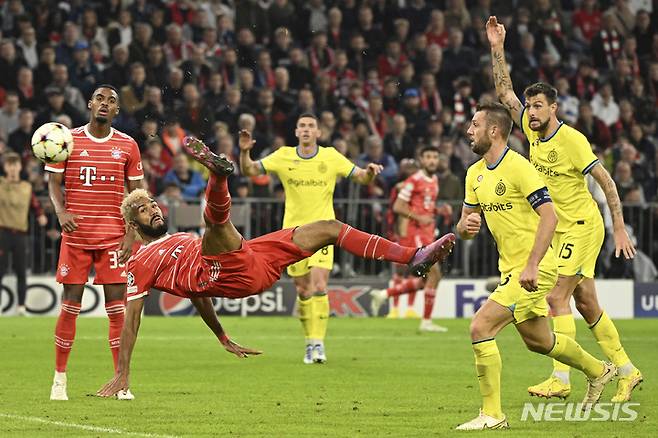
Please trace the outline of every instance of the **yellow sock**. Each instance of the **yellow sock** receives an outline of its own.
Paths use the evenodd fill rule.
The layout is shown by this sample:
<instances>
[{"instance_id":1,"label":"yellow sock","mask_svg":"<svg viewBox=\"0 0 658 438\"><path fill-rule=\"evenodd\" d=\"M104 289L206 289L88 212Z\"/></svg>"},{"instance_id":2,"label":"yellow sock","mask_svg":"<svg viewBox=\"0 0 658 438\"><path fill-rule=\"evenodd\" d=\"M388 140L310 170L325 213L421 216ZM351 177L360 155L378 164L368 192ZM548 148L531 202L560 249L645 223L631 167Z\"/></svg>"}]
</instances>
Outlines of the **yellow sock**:
<instances>
[{"instance_id":1,"label":"yellow sock","mask_svg":"<svg viewBox=\"0 0 658 438\"><path fill-rule=\"evenodd\" d=\"M475 361L480 390L483 402L482 405L482 412L497 419L502 419L503 415L501 407L501 401L500 380L502 365L501 359L495 339L487 339L489 340L479 341L472 344L475 356Z\"/></svg>"},{"instance_id":2,"label":"yellow sock","mask_svg":"<svg viewBox=\"0 0 658 438\"><path fill-rule=\"evenodd\" d=\"M604 311L598 321L593 324L590 328L598 343L606 356L612 361L615 366L620 367L630 362L629 358L621 344L618 332L614 324L608 316L606 312Z\"/></svg>"},{"instance_id":3,"label":"yellow sock","mask_svg":"<svg viewBox=\"0 0 658 438\"><path fill-rule=\"evenodd\" d=\"M312 306L312 316L313 324L312 322L313 331L310 338L320 341L323 341L326 335L327 328L330 308L328 297L325 293L321 295L315 295L311 298Z\"/></svg>"},{"instance_id":4,"label":"yellow sock","mask_svg":"<svg viewBox=\"0 0 658 438\"><path fill-rule=\"evenodd\" d=\"M566 315L553 316L553 324L554 332L561 334L571 339L575 339L576 331L576 327L574 318L573 314L566 314ZM555 359L553 362L554 367L554 371L560 372L564 372L568 373L570 369L569 365L567 365ZM568 378L568 374L566 375Z\"/></svg>"},{"instance_id":5,"label":"yellow sock","mask_svg":"<svg viewBox=\"0 0 658 438\"><path fill-rule=\"evenodd\" d=\"M555 344L551 350L546 355L583 372L590 378L599 377L603 372L604 368L603 363L595 358L581 347L575 340L559 333L555 333Z\"/></svg>"},{"instance_id":6,"label":"yellow sock","mask_svg":"<svg viewBox=\"0 0 658 438\"><path fill-rule=\"evenodd\" d=\"M297 301L299 316L307 343L312 339L313 328L312 309L312 298L305 299L301 299L298 295Z\"/></svg>"}]
</instances>

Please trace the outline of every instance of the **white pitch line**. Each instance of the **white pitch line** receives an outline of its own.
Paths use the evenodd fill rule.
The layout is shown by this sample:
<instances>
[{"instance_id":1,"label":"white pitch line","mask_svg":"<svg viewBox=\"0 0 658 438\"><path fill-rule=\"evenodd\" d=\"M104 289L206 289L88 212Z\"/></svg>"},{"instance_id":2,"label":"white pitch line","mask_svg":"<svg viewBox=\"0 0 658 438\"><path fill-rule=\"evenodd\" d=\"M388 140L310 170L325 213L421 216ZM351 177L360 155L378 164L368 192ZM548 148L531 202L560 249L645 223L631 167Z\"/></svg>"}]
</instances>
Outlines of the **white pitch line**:
<instances>
[{"instance_id":1,"label":"white pitch line","mask_svg":"<svg viewBox=\"0 0 658 438\"><path fill-rule=\"evenodd\" d=\"M91 432L96 432L132 436L162 438L173 438L176 436L147 433L133 432L121 429L100 427L81 424L56 421L38 417L0 413L0 417L52 425L61 427L79 429Z\"/></svg>"}]
</instances>

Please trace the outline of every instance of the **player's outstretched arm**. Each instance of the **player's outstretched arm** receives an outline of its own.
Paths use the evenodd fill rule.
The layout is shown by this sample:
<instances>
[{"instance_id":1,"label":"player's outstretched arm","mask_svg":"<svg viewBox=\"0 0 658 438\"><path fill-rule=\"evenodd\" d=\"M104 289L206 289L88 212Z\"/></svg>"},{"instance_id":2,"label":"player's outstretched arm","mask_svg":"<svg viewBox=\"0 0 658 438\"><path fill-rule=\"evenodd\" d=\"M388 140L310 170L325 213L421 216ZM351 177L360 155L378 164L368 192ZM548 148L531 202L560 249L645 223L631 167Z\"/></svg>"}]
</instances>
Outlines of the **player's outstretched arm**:
<instances>
[{"instance_id":1,"label":"player's outstretched arm","mask_svg":"<svg viewBox=\"0 0 658 438\"><path fill-rule=\"evenodd\" d=\"M351 179L356 182L363 185L368 185L373 182L377 175L379 175L384 169L382 165L377 164L373 163L369 163L365 169L356 166L352 174Z\"/></svg>"},{"instance_id":2,"label":"player's outstretched arm","mask_svg":"<svg viewBox=\"0 0 658 438\"><path fill-rule=\"evenodd\" d=\"M120 342L118 368L114 377L96 393L103 397L112 397L122 390L127 390L129 387L129 372L130 362L141 320L141 316L144 303L144 298L140 298L133 300L127 302L126 311L124 326L122 330Z\"/></svg>"},{"instance_id":3,"label":"player's outstretched arm","mask_svg":"<svg viewBox=\"0 0 658 438\"><path fill-rule=\"evenodd\" d=\"M636 253L636 250L626 230L623 215L621 201L614 181L606 169L598 162L590 172L602 189L606 197L607 202L611 212L613 223L615 247L615 256L619 257L622 253L626 259L633 259Z\"/></svg>"},{"instance_id":4,"label":"player's outstretched arm","mask_svg":"<svg viewBox=\"0 0 658 438\"><path fill-rule=\"evenodd\" d=\"M479 208L474 208L464 205L462 208L461 216L456 228L456 230L462 240L467 240L473 239L480 229L481 225L481 218Z\"/></svg>"},{"instance_id":5,"label":"player's outstretched arm","mask_svg":"<svg viewBox=\"0 0 658 438\"><path fill-rule=\"evenodd\" d=\"M200 297L190 299L205 323L217 337L220 342L228 352L235 354L238 358L245 358L251 355L257 355L262 354L262 351L254 350L249 348L243 347L229 339L217 317L211 298L207 297Z\"/></svg>"},{"instance_id":6,"label":"player's outstretched arm","mask_svg":"<svg viewBox=\"0 0 658 438\"><path fill-rule=\"evenodd\" d=\"M398 196L395 201L393 205L393 212L401 216L417 222L422 225L426 225L431 224L435 222L435 218L431 216L427 215L418 215L414 214L411 210L408 202L402 199Z\"/></svg>"},{"instance_id":7,"label":"player's outstretched arm","mask_svg":"<svg viewBox=\"0 0 658 438\"><path fill-rule=\"evenodd\" d=\"M490 16L486 24L487 35L491 48L493 72L493 77L497 95L502 104L510 110L513 120L520 125L521 121L522 105L519 99L514 92L508 67L505 59L504 44L506 32L504 25L498 23L496 16Z\"/></svg>"},{"instance_id":8,"label":"player's outstretched arm","mask_svg":"<svg viewBox=\"0 0 658 438\"><path fill-rule=\"evenodd\" d=\"M558 221L557 215L552 202L545 202L535 209L540 218L535 237L535 241L527 261L526 266L520 275L519 280L520 285L525 289L532 292L538 290L538 268L540 263L549 247L553 237Z\"/></svg>"},{"instance_id":9,"label":"player's outstretched arm","mask_svg":"<svg viewBox=\"0 0 658 438\"><path fill-rule=\"evenodd\" d=\"M240 169L242 174L246 176L253 176L262 174L263 170L258 161L253 161L250 156L250 152L255 142L252 138L251 133L246 130L241 130L239 133L240 163Z\"/></svg>"}]
</instances>

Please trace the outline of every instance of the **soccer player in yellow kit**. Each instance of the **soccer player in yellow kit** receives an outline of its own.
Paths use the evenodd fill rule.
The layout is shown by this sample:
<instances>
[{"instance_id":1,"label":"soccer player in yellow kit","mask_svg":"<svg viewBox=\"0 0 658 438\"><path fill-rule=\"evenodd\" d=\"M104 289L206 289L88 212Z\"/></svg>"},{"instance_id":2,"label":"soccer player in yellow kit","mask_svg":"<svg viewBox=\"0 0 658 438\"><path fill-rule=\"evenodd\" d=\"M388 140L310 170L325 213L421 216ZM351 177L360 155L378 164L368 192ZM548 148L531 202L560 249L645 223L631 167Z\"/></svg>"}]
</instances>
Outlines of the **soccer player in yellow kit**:
<instances>
[{"instance_id":1,"label":"soccer player in yellow kit","mask_svg":"<svg viewBox=\"0 0 658 438\"><path fill-rule=\"evenodd\" d=\"M250 153L253 143L250 132L240 131L240 167L243 174L249 176L270 173L277 174L283 185L285 196L284 228L299 226L319 220L335 219L333 204L333 195L337 178L348 177L354 181L365 185L370 184L383 169L381 165L371 163L364 169L358 167L332 147L319 147L317 140L321 134L316 116L306 112L298 117L295 134L299 141L298 146L284 146L258 161L251 161ZM312 256L288 267L288 275L293 276L298 296L297 304L306 342L304 364L323 363L327 360L324 345L329 313L329 303L327 295L327 285L330 272L333 266L333 246L329 245L318 251Z\"/></svg>"},{"instance_id":2,"label":"soccer player in yellow kit","mask_svg":"<svg viewBox=\"0 0 658 438\"><path fill-rule=\"evenodd\" d=\"M559 221L552 245L558 260L558 282L547 297L553 319L554 330L575 339L576 327L569 303L572 294L578 311L583 315L602 350L618 369L619 377L616 395L612 398L613 402L629 401L632 391L642 380L642 374L632 363L622 346L615 326L598 302L593 278L595 265L604 237L604 226L599 210L587 187L585 175L591 173L603 190L613 217L615 249L615 256L622 254L628 259L635 257L635 249L625 229L621 203L613 180L594 154L585 136L557 119L557 91L549 85L541 82L529 86L524 93L526 102L524 107L513 91L504 53L505 27L490 16L486 28L492 52L493 74L497 95L505 107L509 109L515 122L521 127L530 144L530 160L547 186L553 199ZM564 398L570 394L569 367L555 360L553 375L543 382L528 388L530 394L549 398L555 396Z\"/></svg>"},{"instance_id":3,"label":"soccer player in yellow kit","mask_svg":"<svg viewBox=\"0 0 658 438\"><path fill-rule=\"evenodd\" d=\"M457 231L463 239L471 239L479 232L482 212L495 240L499 254L500 283L472 319L470 331L480 389L483 401L479 416L457 427L458 430L502 429L509 426L502 411L500 391L501 359L495 339L496 334L510 323L514 324L529 350L552 357L581 370L588 377L588 391L582 403L586 406L598 401L605 385L613 379L615 367L598 360L585 351L571 338L559 333L552 333L546 318L548 311L546 296L555 283L557 276L557 260L553 251L548 251L557 223L557 216L548 190L532 166L524 157L509 149L507 142L513 123L508 110L498 102L478 106L467 132L474 152L483 157L467 169L464 203Z\"/></svg>"}]
</instances>

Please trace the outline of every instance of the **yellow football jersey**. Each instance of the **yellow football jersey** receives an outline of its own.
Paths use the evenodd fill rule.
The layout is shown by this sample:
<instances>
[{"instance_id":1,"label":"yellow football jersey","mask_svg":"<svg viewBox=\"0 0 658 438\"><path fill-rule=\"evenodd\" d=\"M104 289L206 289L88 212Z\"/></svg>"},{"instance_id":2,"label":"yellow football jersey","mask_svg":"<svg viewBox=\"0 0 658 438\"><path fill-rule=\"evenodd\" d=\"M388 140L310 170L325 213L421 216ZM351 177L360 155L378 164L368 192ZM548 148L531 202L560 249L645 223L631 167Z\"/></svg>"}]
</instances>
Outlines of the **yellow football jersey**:
<instances>
[{"instance_id":1,"label":"yellow football jersey","mask_svg":"<svg viewBox=\"0 0 658 438\"><path fill-rule=\"evenodd\" d=\"M464 206L475 208L479 207L484 214L488 228L491 232L497 244L499 255L499 269L502 274L524 268L534 243L540 216L533 210L545 202L552 202L546 186L533 167L524 157L507 147L497 162L489 166L483 158L469 167L466 177ZM548 271L556 270L556 261L553 251L547 251L540 265L541 270Z\"/></svg>"},{"instance_id":2,"label":"yellow football jersey","mask_svg":"<svg viewBox=\"0 0 658 438\"><path fill-rule=\"evenodd\" d=\"M524 108L521 118L523 130L530 144L530 160L545 183L553 200L559 221L557 231L563 233L577 223L593 222L595 215L600 215L597 205L588 189L585 175L599 162L585 136L577 130L561 122L558 128L552 135L545 139L539 138L538 133L530 129L527 115Z\"/></svg>"},{"instance_id":3,"label":"yellow football jersey","mask_svg":"<svg viewBox=\"0 0 658 438\"><path fill-rule=\"evenodd\" d=\"M286 198L283 224L284 228L306 224L318 220L334 219L335 215L333 207L333 195L337 178L350 176L355 168L354 164L332 147L318 147L317 153L310 157L303 157L298 154L298 147L281 147L281 148L259 161L266 172L277 174L283 185Z\"/></svg>"}]
</instances>

